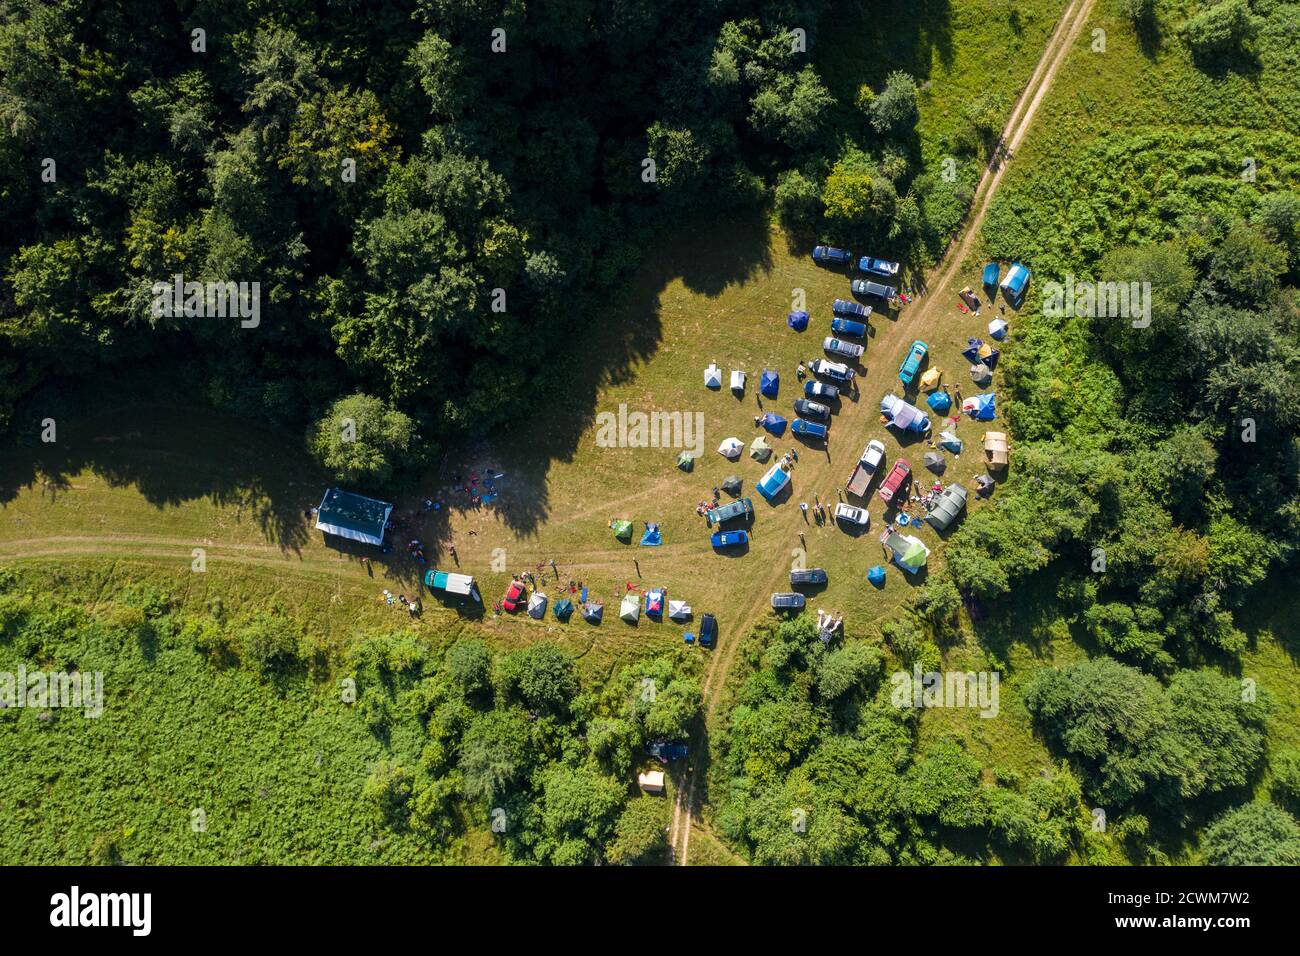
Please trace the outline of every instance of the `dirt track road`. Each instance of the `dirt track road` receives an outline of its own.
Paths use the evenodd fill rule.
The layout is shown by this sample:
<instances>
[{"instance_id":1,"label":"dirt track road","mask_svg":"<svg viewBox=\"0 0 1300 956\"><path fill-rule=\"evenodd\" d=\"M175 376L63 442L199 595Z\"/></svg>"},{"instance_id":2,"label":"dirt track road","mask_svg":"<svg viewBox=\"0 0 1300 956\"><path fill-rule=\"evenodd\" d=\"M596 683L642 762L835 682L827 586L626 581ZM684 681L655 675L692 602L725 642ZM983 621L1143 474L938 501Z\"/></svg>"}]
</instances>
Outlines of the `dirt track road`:
<instances>
[{"instance_id":1,"label":"dirt track road","mask_svg":"<svg viewBox=\"0 0 1300 956\"><path fill-rule=\"evenodd\" d=\"M1057 24L1031 77L1014 106L1001 140L1001 147L982 173L965 223L932 274L923 298L904 309L897 322L884 323L871 347L874 354L898 355L909 340L928 337L953 310L956 294L964 284L960 272L1011 158L1022 142L1058 71L1083 29L1096 0L1073 0ZM737 638L722 645L707 669L704 682L705 726L712 719L743 636L748 635L761 615L767 612L767 595L778 588L789 572L787 564L779 563L756 601L733 631ZM878 412L869 397L892 390L894 366L873 362L857 382L861 394L868 400L856 402L837 418L836 431L863 434ZM689 770L677 790L670 826L670 840L677 865L688 865L691 829L698 826L697 774ZM838 483L828 477L830 465L806 455L808 463L796 466L808 486ZM792 538L798 531L797 509L786 509L784 531ZM699 753L707 731L702 726L691 743L691 752Z\"/></svg>"}]
</instances>

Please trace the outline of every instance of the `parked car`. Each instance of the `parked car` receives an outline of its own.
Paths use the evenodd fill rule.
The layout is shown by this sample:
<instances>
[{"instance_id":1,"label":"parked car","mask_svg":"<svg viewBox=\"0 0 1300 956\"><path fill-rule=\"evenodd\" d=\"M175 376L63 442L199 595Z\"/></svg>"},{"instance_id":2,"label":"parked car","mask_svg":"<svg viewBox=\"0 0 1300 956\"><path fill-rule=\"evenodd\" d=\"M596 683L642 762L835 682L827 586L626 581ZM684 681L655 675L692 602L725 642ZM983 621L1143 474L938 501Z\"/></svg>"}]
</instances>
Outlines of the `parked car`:
<instances>
[{"instance_id":1,"label":"parked car","mask_svg":"<svg viewBox=\"0 0 1300 956\"><path fill-rule=\"evenodd\" d=\"M883 443L873 438L869 443L856 464L847 484L847 491L851 494L857 496L863 496L884 458L885 450Z\"/></svg>"},{"instance_id":2,"label":"parked car","mask_svg":"<svg viewBox=\"0 0 1300 956\"><path fill-rule=\"evenodd\" d=\"M869 515L866 509L853 506L842 502L836 505L835 514L836 518L856 525L866 527L869 523Z\"/></svg>"},{"instance_id":3,"label":"parked car","mask_svg":"<svg viewBox=\"0 0 1300 956\"><path fill-rule=\"evenodd\" d=\"M928 353L928 346L922 340L917 340L912 343L911 349L899 369L899 378L906 385L911 383Z\"/></svg>"},{"instance_id":4,"label":"parked car","mask_svg":"<svg viewBox=\"0 0 1300 956\"><path fill-rule=\"evenodd\" d=\"M863 305L852 300L836 299L833 304L832 310L834 315L858 318L864 321L870 317L873 311L871 307Z\"/></svg>"},{"instance_id":5,"label":"parked car","mask_svg":"<svg viewBox=\"0 0 1300 956\"><path fill-rule=\"evenodd\" d=\"M740 518L747 522L752 520L753 514L753 506L752 499L745 497L713 509L707 512L706 520L710 526L721 525L730 520Z\"/></svg>"},{"instance_id":6,"label":"parked car","mask_svg":"<svg viewBox=\"0 0 1300 956\"><path fill-rule=\"evenodd\" d=\"M810 398L820 398L831 400L838 398L839 392L838 387L820 382L810 380L805 383L804 391L806 396Z\"/></svg>"},{"instance_id":7,"label":"parked car","mask_svg":"<svg viewBox=\"0 0 1300 956\"><path fill-rule=\"evenodd\" d=\"M803 585L825 585L828 580L827 572L819 567L810 569L794 570L790 571L790 582L792 587Z\"/></svg>"},{"instance_id":8,"label":"parked car","mask_svg":"<svg viewBox=\"0 0 1300 956\"><path fill-rule=\"evenodd\" d=\"M830 353L851 358L858 358L866 351L862 345L848 342L832 337L826 337L823 342L823 349Z\"/></svg>"},{"instance_id":9,"label":"parked car","mask_svg":"<svg viewBox=\"0 0 1300 956\"><path fill-rule=\"evenodd\" d=\"M848 266L852 261L852 255L850 251L825 245L817 245L812 252L813 261L819 264L842 266Z\"/></svg>"},{"instance_id":10,"label":"parked car","mask_svg":"<svg viewBox=\"0 0 1300 956\"><path fill-rule=\"evenodd\" d=\"M805 605L805 596L796 592L777 592L772 594L771 603L774 610L801 610Z\"/></svg>"},{"instance_id":11,"label":"parked car","mask_svg":"<svg viewBox=\"0 0 1300 956\"><path fill-rule=\"evenodd\" d=\"M512 581L506 592L502 602L503 608L509 612L516 612L523 603L526 589L520 581Z\"/></svg>"},{"instance_id":12,"label":"parked car","mask_svg":"<svg viewBox=\"0 0 1300 956\"><path fill-rule=\"evenodd\" d=\"M831 326L832 331L838 335L848 335L861 338L866 336L868 329L867 325L862 322L850 319L837 317L832 319Z\"/></svg>"},{"instance_id":13,"label":"parked car","mask_svg":"<svg viewBox=\"0 0 1300 956\"><path fill-rule=\"evenodd\" d=\"M823 359L813 360L809 367L814 374L829 378L841 382L847 382L853 379L855 371L843 363L833 362Z\"/></svg>"},{"instance_id":14,"label":"parked car","mask_svg":"<svg viewBox=\"0 0 1300 956\"><path fill-rule=\"evenodd\" d=\"M799 415L808 419L827 420L831 413L830 408L826 405L806 399L796 399L793 403L794 410Z\"/></svg>"},{"instance_id":15,"label":"parked car","mask_svg":"<svg viewBox=\"0 0 1300 956\"><path fill-rule=\"evenodd\" d=\"M828 429L826 425L821 423L813 422L800 418L796 418L791 425L791 430L793 434L821 439L825 439L828 433Z\"/></svg>"},{"instance_id":16,"label":"parked car","mask_svg":"<svg viewBox=\"0 0 1300 956\"><path fill-rule=\"evenodd\" d=\"M900 263L868 256L863 256L857 264L860 271L888 278L896 276L900 270Z\"/></svg>"},{"instance_id":17,"label":"parked car","mask_svg":"<svg viewBox=\"0 0 1300 956\"><path fill-rule=\"evenodd\" d=\"M866 297L875 298L886 302L897 297L897 288L885 285L869 280L859 279L851 281L851 289L854 294Z\"/></svg>"},{"instance_id":18,"label":"parked car","mask_svg":"<svg viewBox=\"0 0 1300 956\"><path fill-rule=\"evenodd\" d=\"M707 613L702 615L700 623L699 640L699 644L703 647L710 647L714 646L718 632L717 624L714 615Z\"/></svg>"},{"instance_id":19,"label":"parked car","mask_svg":"<svg viewBox=\"0 0 1300 956\"><path fill-rule=\"evenodd\" d=\"M879 489L879 495L887 504L891 504L895 496L906 484L910 476L910 464L904 459L898 459Z\"/></svg>"},{"instance_id":20,"label":"parked car","mask_svg":"<svg viewBox=\"0 0 1300 956\"><path fill-rule=\"evenodd\" d=\"M712 546L718 549L743 545L748 543L749 539L748 533L744 530L735 530L724 532L716 532L711 537Z\"/></svg>"},{"instance_id":21,"label":"parked car","mask_svg":"<svg viewBox=\"0 0 1300 956\"><path fill-rule=\"evenodd\" d=\"M688 754L688 744L680 742L673 743L657 741L647 744L647 751L650 756L658 758L661 762L666 763L672 760L686 758Z\"/></svg>"}]
</instances>

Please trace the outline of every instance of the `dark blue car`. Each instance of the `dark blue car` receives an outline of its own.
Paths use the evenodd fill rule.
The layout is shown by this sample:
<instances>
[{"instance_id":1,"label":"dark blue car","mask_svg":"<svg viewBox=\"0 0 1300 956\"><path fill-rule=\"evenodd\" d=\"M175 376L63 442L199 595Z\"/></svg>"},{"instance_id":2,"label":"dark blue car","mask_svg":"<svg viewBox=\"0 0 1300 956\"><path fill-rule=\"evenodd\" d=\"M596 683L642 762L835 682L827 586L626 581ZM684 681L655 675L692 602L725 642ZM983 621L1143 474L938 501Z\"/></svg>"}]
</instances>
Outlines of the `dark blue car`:
<instances>
[{"instance_id":1,"label":"dark blue car","mask_svg":"<svg viewBox=\"0 0 1300 956\"><path fill-rule=\"evenodd\" d=\"M814 262L821 264L841 266L848 266L852 261L852 253L847 250L818 244L813 250L812 255Z\"/></svg>"},{"instance_id":2,"label":"dark blue car","mask_svg":"<svg viewBox=\"0 0 1300 956\"><path fill-rule=\"evenodd\" d=\"M662 762L666 763L672 760L686 758L688 754L688 746L684 743L672 743L657 741L646 745L649 755L657 758Z\"/></svg>"},{"instance_id":3,"label":"dark blue car","mask_svg":"<svg viewBox=\"0 0 1300 956\"><path fill-rule=\"evenodd\" d=\"M811 380L805 382L804 393L809 398L818 398L832 400L837 398L839 394L839 390L837 386L819 382Z\"/></svg>"},{"instance_id":4,"label":"dark blue car","mask_svg":"<svg viewBox=\"0 0 1300 956\"><path fill-rule=\"evenodd\" d=\"M867 327L864 323L845 318L837 318L832 319L831 326L832 331L839 335L844 335L861 338L866 336L867 332Z\"/></svg>"},{"instance_id":5,"label":"dark blue car","mask_svg":"<svg viewBox=\"0 0 1300 956\"><path fill-rule=\"evenodd\" d=\"M826 438L828 430L826 425L814 422L807 421L801 418L796 418L790 427L793 434L822 439Z\"/></svg>"}]
</instances>

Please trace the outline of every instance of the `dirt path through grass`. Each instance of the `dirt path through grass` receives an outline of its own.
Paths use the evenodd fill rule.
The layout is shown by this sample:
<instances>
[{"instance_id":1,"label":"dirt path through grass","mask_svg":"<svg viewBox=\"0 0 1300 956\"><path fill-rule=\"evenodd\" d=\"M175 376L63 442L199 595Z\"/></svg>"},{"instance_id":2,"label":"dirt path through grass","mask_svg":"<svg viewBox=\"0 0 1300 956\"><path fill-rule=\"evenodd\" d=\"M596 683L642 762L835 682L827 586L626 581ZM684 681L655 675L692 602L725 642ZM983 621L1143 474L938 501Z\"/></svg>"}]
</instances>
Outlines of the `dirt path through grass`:
<instances>
[{"instance_id":1,"label":"dirt path through grass","mask_svg":"<svg viewBox=\"0 0 1300 956\"><path fill-rule=\"evenodd\" d=\"M836 434L865 434L866 427L878 413L877 396L893 390L897 358L911 338L929 339L933 331L952 321L957 293L967 282L961 270L970 254L991 200L1016 149L1023 140L1058 71L1084 27L1096 0L1074 0L1063 14L1029 80L1013 108L998 149L981 176L964 228L949 246L920 299L904 309L896 321L882 324L866 358L866 371L858 376L859 400L846 407L835 423ZM742 638L750 633L761 615L766 612L770 592L778 589L790 569L783 563L774 568L767 590L761 590L733 633L734 639L722 642L706 673L703 688L706 715L691 745L692 753L699 754L724 689ZM676 793L669 834L676 864L688 865L691 826L704 827L698 818L697 785L700 774L689 769ZM839 488L849 469L839 457L832 464L807 454L794 470L807 487L829 484ZM784 525L770 533L787 532L796 541L802 512L793 507L780 510L779 519ZM831 467L846 473L830 481Z\"/></svg>"}]
</instances>

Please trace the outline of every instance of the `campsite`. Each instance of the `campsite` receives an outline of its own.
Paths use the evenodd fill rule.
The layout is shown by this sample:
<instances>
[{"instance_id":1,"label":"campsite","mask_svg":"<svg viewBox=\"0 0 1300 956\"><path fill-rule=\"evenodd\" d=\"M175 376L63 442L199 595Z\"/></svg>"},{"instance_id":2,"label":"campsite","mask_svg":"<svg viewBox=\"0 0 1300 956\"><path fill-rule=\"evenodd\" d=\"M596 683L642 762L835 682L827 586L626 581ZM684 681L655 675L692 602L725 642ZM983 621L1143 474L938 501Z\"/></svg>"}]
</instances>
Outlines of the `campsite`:
<instances>
[{"instance_id":1,"label":"campsite","mask_svg":"<svg viewBox=\"0 0 1300 956\"><path fill-rule=\"evenodd\" d=\"M94 184L26 225L8 248L2 335L36 363L0 409L15 438L0 455L0 672L31 664L106 671L112 704L103 725L6 713L21 760L68 773L0 776L0 795L31 827L0 836L7 857L31 863L713 865L1200 864L1228 859L1231 834L1266 832L1235 813L1280 813L1251 861L1290 860L1300 735L1294 599L1284 593L1300 544L1294 453L1300 199L1292 206L1300 130L1252 84L1245 51L1214 67L1175 3L1153 5L1169 28L1158 43L1111 2L958 0L921 9L888 0L878 21L854 7L794 59L771 10L725 26L714 9L673 11L709 42L660 52L622 23L641 58L629 83L657 110L661 87L701 85L689 111L640 114L557 83L538 60L518 74L550 78L538 112L509 130L491 125L527 105L484 60L452 58L442 35L408 26L384 96L313 85L334 61L372 55L325 23L323 40L264 39L256 68L272 74L313 48L319 65L298 70L304 107L268 79L245 108L225 87L220 161L194 146L208 79L151 81L124 98L185 169L150 155L93 157ZM269 263L262 339L165 327L171 365L140 326L80 326L76 311L118 316L150 270L184 261ZM1148 328L1125 316L1053 315L1042 300L1067 275L1163 276ZM1248 105L1231 147L1280 157L1248 183L1205 146L1188 159L1197 98ZM933 674L997 676L998 705L916 707L911 681ZM1184 172L1187 187L1134 168L1123 186L1103 171L1138 140ZM1270 89L1286 69L1280 2L1250 40ZM368 129L361 179L354 194L334 183L338 129ZM197 851L173 811L201 800L217 826ZM581 45L539 44L574 68L601 45L596 29ZM49 225L99 217L118 231L67 239ZM182 214L192 181L217 205L201 223ZM1076 135L1090 164L1073 166L1045 118ZM790 838L784 821L808 808L817 839ZM243 219L289 208L285 229L254 229ZM1112 53L1089 59L1093 25L1104 24ZM1177 104L1178 130L1163 130L1160 96ZM1089 829L1095 806L1111 813L1111 830ZM1142 132L1112 129L1111 104ZM100 376L96 341L115 358Z\"/></svg>"}]
</instances>

